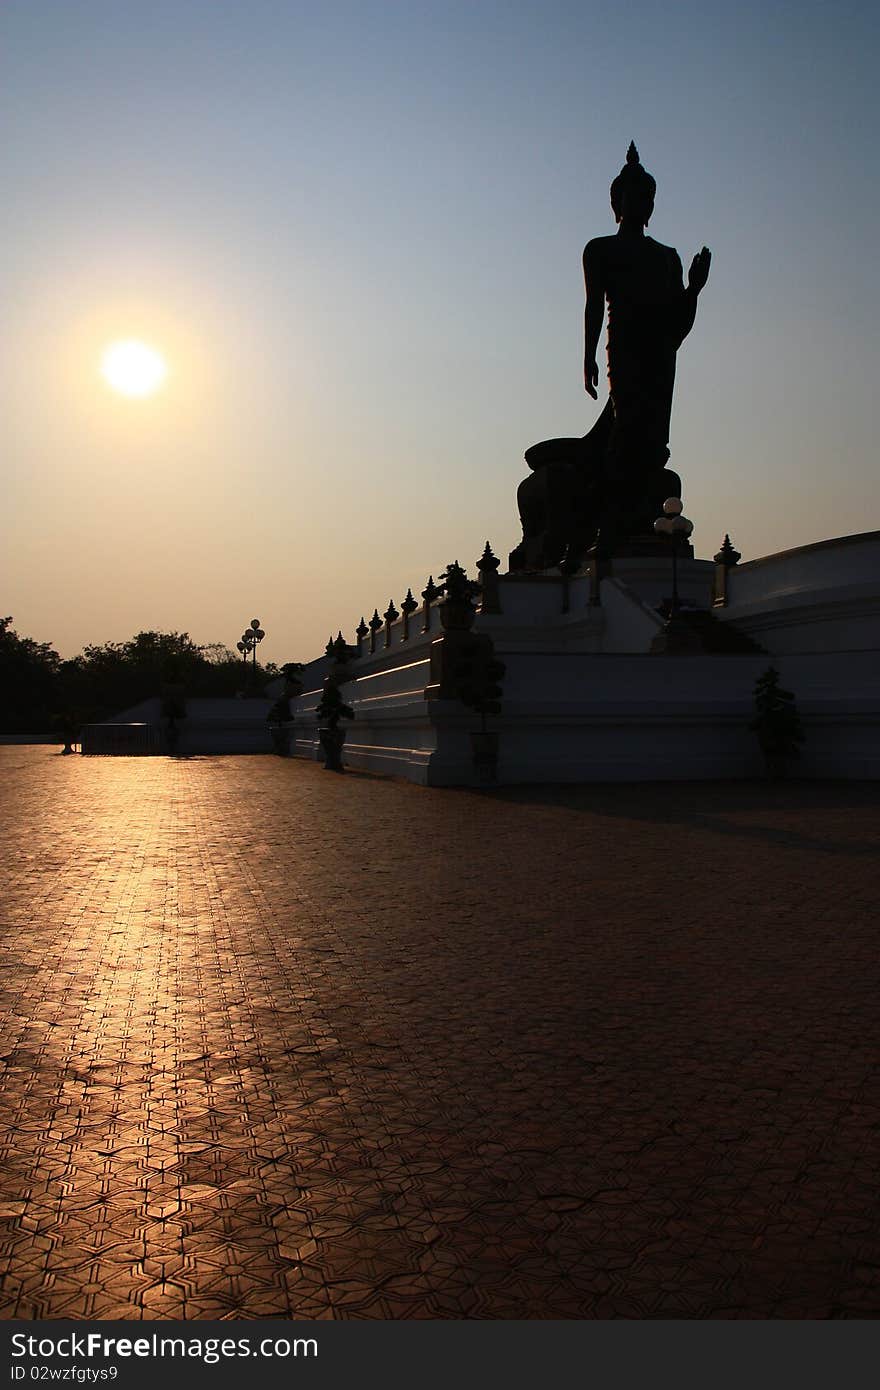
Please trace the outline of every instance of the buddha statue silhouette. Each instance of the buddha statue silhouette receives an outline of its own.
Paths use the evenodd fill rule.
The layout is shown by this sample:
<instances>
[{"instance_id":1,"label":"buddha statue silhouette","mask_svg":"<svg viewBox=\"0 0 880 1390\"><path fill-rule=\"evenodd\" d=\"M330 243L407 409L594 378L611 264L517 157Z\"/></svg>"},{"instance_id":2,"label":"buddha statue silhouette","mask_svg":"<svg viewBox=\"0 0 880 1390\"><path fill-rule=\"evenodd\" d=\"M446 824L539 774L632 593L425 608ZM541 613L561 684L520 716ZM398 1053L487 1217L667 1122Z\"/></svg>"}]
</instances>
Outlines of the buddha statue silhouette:
<instances>
[{"instance_id":1,"label":"buddha statue silhouette","mask_svg":"<svg viewBox=\"0 0 880 1390\"><path fill-rule=\"evenodd\" d=\"M656 186L653 177L642 167L635 145L631 142L624 167L611 185L611 204L618 226L617 234L591 239L582 254L586 292L584 379L586 391L596 400L599 377L596 355L607 303L608 402L591 430L581 439L555 439L533 445L524 456L534 473L520 485L518 497L524 540L510 556L510 569L543 569L559 564L568 572L576 572L591 544L601 557L653 547L652 526L666 496L681 494L680 479L666 467L677 350L694 324L698 297L707 281L711 257L705 246L693 259L685 286L678 253L645 234L653 209Z\"/></svg>"}]
</instances>

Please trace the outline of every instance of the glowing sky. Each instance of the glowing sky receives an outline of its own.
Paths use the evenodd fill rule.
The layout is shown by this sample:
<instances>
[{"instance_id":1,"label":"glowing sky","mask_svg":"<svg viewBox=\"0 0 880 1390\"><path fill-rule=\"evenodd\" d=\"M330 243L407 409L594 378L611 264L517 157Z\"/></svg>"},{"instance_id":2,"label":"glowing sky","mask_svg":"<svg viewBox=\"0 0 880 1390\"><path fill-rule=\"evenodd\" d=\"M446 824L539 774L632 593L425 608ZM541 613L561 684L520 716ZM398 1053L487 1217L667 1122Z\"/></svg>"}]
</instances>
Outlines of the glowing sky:
<instances>
[{"instance_id":1,"label":"glowing sky","mask_svg":"<svg viewBox=\"0 0 880 1390\"><path fill-rule=\"evenodd\" d=\"M681 351L671 445L699 555L712 555L727 530L745 557L880 525L875 432L878 306L875 60L879 35L876 5L839 3L470 3L165 0L6 0L0 9L2 164L6 228L0 385L4 438L2 605L20 630L73 655L84 643L124 639L142 627L173 628L232 646L254 613L268 633L260 656L280 661L313 656L330 633L420 587L454 557L471 566L488 538L503 560L519 535L515 499L525 447L546 436L584 433L599 412L583 391L581 250L587 238L613 231L607 191L632 137L659 186L651 234L678 248L685 265L704 242L714 255L695 330ZM147 401L112 394L99 375L102 349L117 339L142 339L168 359L169 381Z\"/></svg>"}]
</instances>

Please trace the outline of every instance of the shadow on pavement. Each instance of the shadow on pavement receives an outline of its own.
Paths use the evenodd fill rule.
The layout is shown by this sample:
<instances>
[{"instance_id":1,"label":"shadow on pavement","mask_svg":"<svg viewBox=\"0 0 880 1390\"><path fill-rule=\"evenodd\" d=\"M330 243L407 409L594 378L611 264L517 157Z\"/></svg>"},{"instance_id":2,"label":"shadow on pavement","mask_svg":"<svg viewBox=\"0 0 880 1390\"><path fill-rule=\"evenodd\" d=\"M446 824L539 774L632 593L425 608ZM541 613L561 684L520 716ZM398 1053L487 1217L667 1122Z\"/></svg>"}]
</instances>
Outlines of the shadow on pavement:
<instances>
[{"instance_id":1,"label":"shadow on pavement","mask_svg":"<svg viewBox=\"0 0 880 1390\"><path fill-rule=\"evenodd\" d=\"M773 815L816 810L857 815L864 809L876 809L880 801L880 783L824 782L791 779L781 783L728 781L724 782L623 784L617 783L508 787L476 790L477 794L512 805L541 807L621 819L667 824L777 844L782 847L859 857L878 854L880 839L869 840L820 838L778 825L747 823L730 817L766 813Z\"/></svg>"}]
</instances>

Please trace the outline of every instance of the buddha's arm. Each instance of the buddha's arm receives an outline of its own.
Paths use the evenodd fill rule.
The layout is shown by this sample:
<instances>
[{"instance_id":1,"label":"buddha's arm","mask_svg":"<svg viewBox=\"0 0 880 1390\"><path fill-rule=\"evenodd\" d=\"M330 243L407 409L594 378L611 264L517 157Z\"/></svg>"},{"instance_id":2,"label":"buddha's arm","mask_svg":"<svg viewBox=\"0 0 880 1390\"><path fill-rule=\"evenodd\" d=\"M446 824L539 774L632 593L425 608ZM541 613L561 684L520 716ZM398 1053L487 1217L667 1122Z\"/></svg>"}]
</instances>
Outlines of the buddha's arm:
<instances>
[{"instance_id":1,"label":"buddha's arm","mask_svg":"<svg viewBox=\"0 0 880 1390\"><path fill-rule=\"evenodd\" d=\"M680 344L690 331L695 319L698 297L707 282L711 260L711 252L704 246L701 251L694 257L689 271L687 288L684 287L680 261L676 253L676 260L681 288L681 294L677 340Z\"/></svg>"},{"instance_id":2,"label":"buddha's arm","mask_svg":"<svg viewBox=\"0 0 880 1390\"><path fill-rule=\"evenodd\" d=\"M604 306L605 294L601 255L594 241L585 246L583 264L586 293L584 375L585 388L592 398L597 399L598 375L596 355L604 317Z\"/></svg>"}]
</instances>

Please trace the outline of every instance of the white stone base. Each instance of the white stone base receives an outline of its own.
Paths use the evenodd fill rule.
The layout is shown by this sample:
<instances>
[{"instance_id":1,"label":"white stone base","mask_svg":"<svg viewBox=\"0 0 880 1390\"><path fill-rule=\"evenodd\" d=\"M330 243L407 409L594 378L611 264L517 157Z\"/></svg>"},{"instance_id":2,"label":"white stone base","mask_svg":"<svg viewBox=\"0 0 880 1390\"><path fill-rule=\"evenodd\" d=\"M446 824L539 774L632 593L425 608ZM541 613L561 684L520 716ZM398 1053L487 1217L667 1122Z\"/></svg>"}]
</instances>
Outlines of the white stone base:
<instances>
[{"instance_id":1,"label":"white stone base","mask_svg":"<svg viewBox=\"0 0 880 1390\"><path fill-rule=\"evenodd\" d=\"M763 777L765 766L751 724L755 681L772 663L795 696L807 739L800 758L791 762L791 776L880 778L880 666L878 628L880 581L863 578L870 564L880 575L880 538L845 538L847 591L837 611L841 621L858 622L857 640L848 651L826 635L844 631L834 626L834 597L827 594L834 558L830 544L819 546L823 592L823 624L808 627L813 646L804 645L804 612L812 598L804 591L794 606L783 556L765 567L775 586L760 611L765 630L775 633L774 651L740 654L649 654L663 623L656 607L670 592L671 570L658 559L620 560L599 588L600 604L592 603L589 575L566 582L557 574L504 577L499 584L501 612L478 614L473 631L491 635L498 658L506 664L501 715L488 725L499 737L498 784ZM480 719L457 701L428 699L431 644L442 638L437 605L379 633L374 653L365 649L348 663L341 694L354 711L342 757L349 767L432 785L480 785L470 739ZM322 657L303 672L307 690L293 703L295 756L321 757L315 709L332 660ZM679 590L684 602L709 610L714 565L693 559L679 565ZM730 591L747 615L757 636L761 567L757 562L741 581L731 578ZM863 585L854 617L851 568L858 561ZM782 640L786 611L797 612L797 632L787 644ZM730 621L733 608L714 611L721 622ZM796 565L815 583L801 552ZM823 630L828 640L816 644L814 635Z\"/></svg>"}]
</instances>

